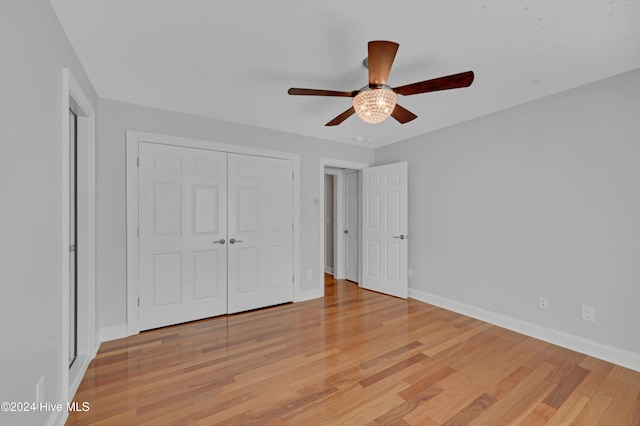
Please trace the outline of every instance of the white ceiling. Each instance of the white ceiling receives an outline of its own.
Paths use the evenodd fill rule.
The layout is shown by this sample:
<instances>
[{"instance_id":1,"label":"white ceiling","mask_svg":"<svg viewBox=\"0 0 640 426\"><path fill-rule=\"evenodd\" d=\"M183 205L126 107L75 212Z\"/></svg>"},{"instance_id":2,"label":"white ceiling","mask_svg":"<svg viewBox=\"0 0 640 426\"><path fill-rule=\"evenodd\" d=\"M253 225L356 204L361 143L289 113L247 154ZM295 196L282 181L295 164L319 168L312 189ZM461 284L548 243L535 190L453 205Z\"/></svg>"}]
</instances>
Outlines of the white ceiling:
<instances>
[{"instance_id":1,"label":"white ceiling","mask_svg":"<svg viewBox=\"0 0 640 426\"><path fill-rule=\"evenodd\" d=\"M331 140L373 146L388 144L640 67L640 0L445 0L429 1L333 0L325 1L277 0L50 0L100 97ZM391 40L401 44L387 84L396 86L473 69L476 81L469 88L401 97L397 101L419 117L404 126L391 119L377 125L366 124L354 115L337 127L324 127L325 123L350 107L350 98L287 96L288 87L299 87L338 90L355 90L367 84L367 71L362 65L369 40Z\"/></svg>"}]
</instances>

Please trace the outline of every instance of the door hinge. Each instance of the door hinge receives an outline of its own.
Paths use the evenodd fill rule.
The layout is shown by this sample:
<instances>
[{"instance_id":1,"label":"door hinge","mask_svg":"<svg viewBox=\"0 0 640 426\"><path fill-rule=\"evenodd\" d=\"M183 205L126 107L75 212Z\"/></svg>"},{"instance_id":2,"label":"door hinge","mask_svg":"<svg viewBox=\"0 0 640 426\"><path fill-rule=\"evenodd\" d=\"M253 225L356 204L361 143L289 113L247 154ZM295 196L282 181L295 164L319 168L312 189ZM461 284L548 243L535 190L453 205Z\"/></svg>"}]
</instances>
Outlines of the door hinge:
<instances>
[{"instance_id":1,"label":"door hinge","mask_svg":"<svg viewBox=\"0 0 640 426\"><path fill-rule=\"evenodd\" d=\"M140 305L140 300L139 296L137 300L138 306L139 308Z\"/></svg>"},{"instance_id":2,"label":"door hinge","mask_svg":"<svg viewBox=\"0 0 640 426\"><path fill-rule=\"evenodd\" d=\"M137 236L139 239L139 226L137 229Z\"/></svg>"},{"instance_id":3,"label":"door hinge","mask_svg":"<svg viewBox=\"0 0 640 426\"><path fill-rule=\"evenodd\" d=\"M137 167L139 167L139 156L136 160L137 164Z\"/></svg>"},{"instance_id":4,"label":"door hinge","mask_svg":"<svg viewBox=\"0 0 640 426\"><path fill-rule=\"evenodd\" d=\"M296 179L294 177L294 172L292 172L292 180Z\"/></svg>"},{"instance_id":5,"label":"door hinge","mask_svg":"<svg viewBox=\"0 0 640 426\"><path fill-rule=\"evenodd\" d=\"M292 282L295 282L295 277L296 276L292 275Z\"/></svg>"},{"instance_id":6,"label":"door hinge","mask_svg":"<svg viewBox=\"0 0 640 426\"><path fill-rule=\"evenodd\" d=\"M69 245L69 251L72 252L76 252L77 248L77 246L73 244L71 245Z\"/></svg>"}]
</instances>

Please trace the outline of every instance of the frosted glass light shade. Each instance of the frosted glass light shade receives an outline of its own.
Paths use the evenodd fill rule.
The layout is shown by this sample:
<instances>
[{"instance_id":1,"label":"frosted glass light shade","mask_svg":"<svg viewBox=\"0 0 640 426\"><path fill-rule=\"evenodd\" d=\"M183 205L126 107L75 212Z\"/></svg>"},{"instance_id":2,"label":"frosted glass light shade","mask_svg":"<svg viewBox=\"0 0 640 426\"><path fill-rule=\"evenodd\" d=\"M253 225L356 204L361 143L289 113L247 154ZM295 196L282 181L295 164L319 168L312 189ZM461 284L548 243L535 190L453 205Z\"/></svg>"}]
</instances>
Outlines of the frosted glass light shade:
<instances>
[{"instance_id":1,"label":"frosted glass light shade","mask_svg":"<svg viewBox=\"0 0 640 426\"><path fill-rule=\"evenodd\" d=\"M352 103L357 115L365 122L373 124L380 123L390 116L395 107L397 99L397 94L392 90L384 88L380 88L370 89L367 87L361 90L353 99Z\"/></svg>"}]
</instances>

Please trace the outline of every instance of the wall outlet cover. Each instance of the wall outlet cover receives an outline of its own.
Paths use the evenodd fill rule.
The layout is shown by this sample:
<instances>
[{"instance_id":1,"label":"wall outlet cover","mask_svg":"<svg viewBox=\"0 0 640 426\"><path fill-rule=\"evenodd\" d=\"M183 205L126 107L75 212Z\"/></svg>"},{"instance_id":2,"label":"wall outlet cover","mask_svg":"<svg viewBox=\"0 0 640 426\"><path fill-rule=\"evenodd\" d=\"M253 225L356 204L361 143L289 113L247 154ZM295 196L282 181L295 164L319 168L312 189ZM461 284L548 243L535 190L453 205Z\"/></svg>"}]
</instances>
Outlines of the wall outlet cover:
<instances>
[{"instance_id":1,"label":"wall outlet cover","mask_svg":"<svg viewBox=\"0 0 640 426\"><path fill-rule=\"evenodd\" d=\"M581 314L582 319L586 321L595 322L595 307L592 306L582 305L582 316Z\"/></svg>"},{"instance_id":2,"label":"wall outlet cover","mask_svg":"<svg viewBox=\"0 0 640 426\"><path fill-rule=\"evenodd\" d=\"M547 297L541 296L539 298L539 308L543 310L549 310L549 301Z\"/></svg>"}]
</instances>

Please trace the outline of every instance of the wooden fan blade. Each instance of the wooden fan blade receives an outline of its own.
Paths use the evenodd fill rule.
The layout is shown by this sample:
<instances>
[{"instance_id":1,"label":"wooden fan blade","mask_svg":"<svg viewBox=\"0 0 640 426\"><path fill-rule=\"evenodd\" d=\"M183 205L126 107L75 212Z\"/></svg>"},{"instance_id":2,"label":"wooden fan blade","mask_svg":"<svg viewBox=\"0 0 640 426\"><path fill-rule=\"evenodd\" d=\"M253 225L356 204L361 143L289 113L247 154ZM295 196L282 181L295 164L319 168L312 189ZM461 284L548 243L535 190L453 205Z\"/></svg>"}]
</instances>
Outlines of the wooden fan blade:
<instances>
[{"instance_id":1,"label":"wooden fan blade","mask_svg":"<svg viewBox=\"0 0 640 426\"><path fill-rule=\"evenodd\" d=\"M353 106L347 110L336 117L325 125L326 126L335 126L341 123L355 113L355 108L354 110Z\"/></svg>"},{"instance_id":2,"label":"wooden fan blade","mask_svg":"<svg viewBox=\"0 0 640 426\"><path fill-rule=\"evenodd\" d=\"M474 79L474 75L473 71L468 71L462 73L446 76L393 88L393 91L402 95L411 95L429 92L452 89L466 87L470 86Z\"/></svg>"},{"instance_id":3,"label":"wooden fan blade","mask_svg":"<svg viewBox=\"0 0 640 426\"><path fill-rule=\"evenodd\" d=\"M395 107L391 115L391 116L399 122L399 123L404 124L413 120L418 117L408 110L404 108L397 103Z\"/></svg>"},{"instance_id":4,"label":"wooden fan blade","mask_svg":"<svg viewBox=\"0 0 640 426\"><path fill-rule=\"evenodd\" d=\"M322 90L316 89L293 88L288 89L288 95L300 95L323 96L348 97L353 97L359 92L357 91L346 92L342 91Z\"/></svg>"},{"instance_id":5,"label":"wooden fan blade","mask_svg":"<svg viewBox=\"0 0 640 426\"><path fill-rule=\"evenodd\" d=\"M384 85L386 82L390 72L399 44L391 41L370 41L368 44L368 54L369 84L371 86Z\"/></svg>"}]
</instances>

